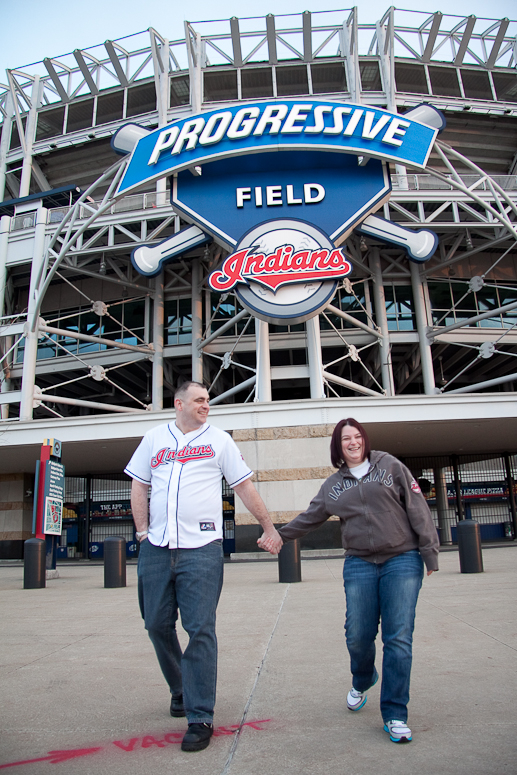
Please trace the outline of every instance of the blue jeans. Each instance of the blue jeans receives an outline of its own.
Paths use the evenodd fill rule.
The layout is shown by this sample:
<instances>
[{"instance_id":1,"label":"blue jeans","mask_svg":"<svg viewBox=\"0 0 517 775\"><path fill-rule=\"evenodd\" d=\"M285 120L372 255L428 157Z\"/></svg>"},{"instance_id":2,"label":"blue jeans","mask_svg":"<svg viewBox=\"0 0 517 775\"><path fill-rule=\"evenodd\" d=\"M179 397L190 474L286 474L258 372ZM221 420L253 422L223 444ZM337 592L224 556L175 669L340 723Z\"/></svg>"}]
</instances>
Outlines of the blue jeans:
<instances>
[{"instance_id":1,"label":"blue jeans","mask_svg":"<svg viewBox=\"0 0 517 775\"><path fill-rule=\"evenodd\" d=\"M156 652L159 663L172 695L176 698L182 694L188 723L212 723L215 702L217 670L217 642L215 630L216 610L223 582L223 556L222 541L216 540L202 547L189 549L172 549L156 546L145 540L141 543L138 564L138 592L140 608L145 625ZM179 609L182 625L189 637L189 642L183 654L175 631Z\"/></svg>"},{"instance_id":2,"label":"blue jeans","mask_svg":"<svg viewBox=\"0 0 517 775\"><path fill-rule=\"evenodd\" d=\"M416 605L423 578L423 560L416 549L397 556L381 564L375 564L354 556L346 556L343 572L347 608L345 628L347 645L350 656L353 687L362 693L372 686L377 676L375 665L375 641L380 620L382 624L383 660L380 706L384 722L396 719L406 723L412 660L412 641Z\"/></svg>"}]
</instances>

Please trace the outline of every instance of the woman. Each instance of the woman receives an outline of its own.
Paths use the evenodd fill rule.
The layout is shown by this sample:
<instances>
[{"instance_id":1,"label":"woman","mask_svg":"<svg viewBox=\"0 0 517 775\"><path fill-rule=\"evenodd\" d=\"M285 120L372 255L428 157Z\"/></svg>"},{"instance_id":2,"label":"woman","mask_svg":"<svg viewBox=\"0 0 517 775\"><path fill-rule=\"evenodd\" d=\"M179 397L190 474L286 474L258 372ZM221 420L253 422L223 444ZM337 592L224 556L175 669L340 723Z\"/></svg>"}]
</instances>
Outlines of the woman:
<instances>
[{"instance_id":1,"label":"woman","mask_svg":"<svg viewBox=\"0 0 517 775\"><path fill-rule=\"evenodd\" d=\"M392 455L378 451L371 451L368 436L362 425L353 418L339 421L331 438L331 461L338 471L326 480L306 511L278 530L284 541L294 540L317 528L333 514L341 519L342 544L346 550L343 574L346 597L346 641L350 656L353 685L347 696L347 707L352 711L359 711L367 701L366 691L377 682L378 676L375 666L375 640L381 620L384 647L380 704L385 730L395 743L410 742L412 737L407 721L415 610L423 575L423 561L427 567L427 576L438 569L438 537L429 509L417 483L408 469Z\"/></svg>"}]
</instances>

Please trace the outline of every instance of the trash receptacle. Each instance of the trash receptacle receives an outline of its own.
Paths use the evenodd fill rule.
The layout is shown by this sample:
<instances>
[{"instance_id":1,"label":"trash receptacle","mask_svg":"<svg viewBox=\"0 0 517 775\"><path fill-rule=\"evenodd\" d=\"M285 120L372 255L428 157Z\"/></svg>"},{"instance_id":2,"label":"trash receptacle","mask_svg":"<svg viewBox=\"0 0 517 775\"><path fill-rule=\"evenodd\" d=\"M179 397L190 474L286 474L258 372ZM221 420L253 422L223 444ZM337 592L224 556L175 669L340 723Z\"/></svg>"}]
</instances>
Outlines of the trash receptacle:
<instances>
[{"instance_id":1,"label":"trash receptacle","mask_svg":"<svg viewBox=\"0 0 517 775\"><path fill-rule=\"evenodd\" d=\"M24 546L24 589L46 588L46 545L45 540L37 538L32 538L25 541Z\"/></svg>"},{"instance_id":2,"label":"trash receptacle","mask_svg":"<svg viewBox=\"0 0 517 775\"><path fill-rule=\"evenodd\" d=\"M104 588L126 587L126 540L122 537L107 537L104 541Z\"/></svg>"},{"instance_id":3,"label":"trash receptacle","mask_svg":"<svg viewBox=\"0 0 517 775\"><path fill-rule=\"evenodd\" d=\"M283 545L278 556L279 580L280 583L290 583L301 582L301 571L300 548L299 540L297 539Z\"/></svg>"},{"instance_id":4,"label":"trash receptacle","mask_svg":"<svg viewBox=\"0 0 517 775\"><path fill-rule=\"evenodd\" d=\"M482 558L480 528L478 523L470 518L457 523L457 536L459 553L460 569L460 573L476 573L483 572L483 563Z\"/></svg>"}]
</instances>

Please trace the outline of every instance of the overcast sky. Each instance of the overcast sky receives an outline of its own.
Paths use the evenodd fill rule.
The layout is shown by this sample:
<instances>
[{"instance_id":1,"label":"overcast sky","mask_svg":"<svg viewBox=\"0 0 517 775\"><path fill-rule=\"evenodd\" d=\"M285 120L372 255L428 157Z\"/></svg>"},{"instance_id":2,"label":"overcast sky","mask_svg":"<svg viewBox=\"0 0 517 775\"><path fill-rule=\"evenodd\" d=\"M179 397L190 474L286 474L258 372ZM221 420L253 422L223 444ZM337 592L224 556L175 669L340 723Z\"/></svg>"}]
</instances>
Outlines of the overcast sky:
<instances>
[{"instance_id":1,"label":"overcast sky","mask_svg":"<svg viewBox=\"0 0 517 775\"><path fill-rule=\"evenodd\" d=\"M182 3L177 0L55 0L25 0L18 2L11 0L0 0L0 82L5 83L5 68L14 69L35 62L99 44L108 39L117 39L153 27L162 35L172 40L183 37L183 20L195 21L264 15L268 13L283 14L343 9L349 6L337 0L264 0L248 4L240 0L191 0ZM517 20L517 6L514 0L413 0L399 0L395 4L396 8L431 12L439 10L462 16L473 14L481 18L499 19L505 16ZM360 22L376 22L389 7L389 0L356 0Z\"/></svg>"}]
</instances>

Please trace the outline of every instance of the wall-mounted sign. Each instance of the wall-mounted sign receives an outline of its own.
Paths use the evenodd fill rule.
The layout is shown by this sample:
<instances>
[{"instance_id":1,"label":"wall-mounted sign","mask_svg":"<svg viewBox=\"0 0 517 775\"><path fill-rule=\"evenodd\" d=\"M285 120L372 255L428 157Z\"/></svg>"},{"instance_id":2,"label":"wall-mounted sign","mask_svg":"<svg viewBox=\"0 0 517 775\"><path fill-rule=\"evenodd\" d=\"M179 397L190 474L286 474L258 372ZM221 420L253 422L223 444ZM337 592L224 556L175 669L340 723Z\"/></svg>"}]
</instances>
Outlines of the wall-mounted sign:
<instances>
[{"instance_id":1,"label":"wall-mounted sign","mask_svg":"<svg viewBox=\"0 0 517 775\"><path fill-rule=\"evenodd\" d=\"M62 529L63 505L64 496L65 474L64 465L53 460L47 460L45 468L44 495L43 530L44 534L57 535L61 535Z\"/></svg>"},{"instance_id":2,"label":"wall-mounted sign","mask_svg":"<svg viewBox=\"0 0 517 775\"><path fill-rule=\"evenodd\" d=\"M220 269L210 274L209 283L215 291L226 292L234 288L241 304L257 318L280 324L302 322L315 315L327 305L336 292L338 280L350 273L352 267L341 249L335 247L325 234L313 225L301 221L280 219L261 224L250 231L239 242L236 252L226 258Z\"/></svg>"},{"instance_id":3,"label":"wall-mounted sign","mask_svg":"<svg viewBox=\"0 0 517 775\"><path fill-rule=\"evenodd\" d=\"M285 150L310 150L337 152L375 157L421 168L425 167L438 130L408 116L402 116L378 108L309 99L301 101L265 101L206 112L181 119L141 137L134 148L130 162L118 187L117 193L128 193L144 184L171 174L215 160L252 153ZM116 150L123 149L115 134L112 143Z\"/></svg>"},{"instance_id":4,"label":"wall-mounted sign","mask_svg":"<svg viewBox=\"0 0 517 775\"><path fill-rule=\"evenodd\" d=\"M426 261L434 252L438 238L427 229L412 230L373 215L391 195L388 161L424 169L436 137L444 125L443 116L430 105L420 105L403 116L376 108L330 101L310 100L264 101L191 115L152 132L131 124L121 128L111 141L115 150L132 155L116 194L126 193L165 176L172 175L171 204L192 226L157 245L141 246L133 251L132 262L143 275L155 276L167 260L212 237L231 254L209 280L212 289L223 292L233 289L244 307L256 317L281 324L307 320L326 306L335 293L338 280L352 271L350 263L339 247L354 228L360 227L366 234L403 247L412 261Z\"/></svg>"}]
</instances>

